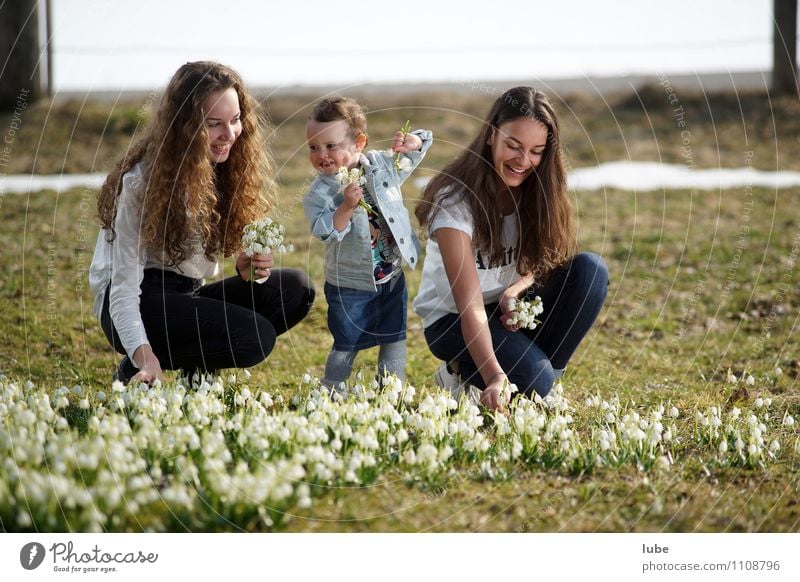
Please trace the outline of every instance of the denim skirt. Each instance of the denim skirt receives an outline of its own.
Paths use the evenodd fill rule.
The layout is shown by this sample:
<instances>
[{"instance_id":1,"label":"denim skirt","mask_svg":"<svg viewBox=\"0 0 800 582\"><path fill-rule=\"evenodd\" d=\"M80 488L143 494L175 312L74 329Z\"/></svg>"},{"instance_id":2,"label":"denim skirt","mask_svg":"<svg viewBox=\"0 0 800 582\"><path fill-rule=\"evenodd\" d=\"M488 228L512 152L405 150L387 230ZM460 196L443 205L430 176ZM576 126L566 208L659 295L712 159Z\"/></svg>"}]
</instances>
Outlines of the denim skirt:
<instances>
[{"instance_id":1,"label":"denim skirt","mask_svg":"<svg viewBox=\"0 0 800 582\"><path fill-rule=\"evenodd\" d=\"M356 351L384 344L394 343L406 339L407 299L407 292L404 274L401 270L386 283L377 286L377 291L367 291L335 286L325 282L324 290L328 306L328 327L334 339L334 349L338 351Z\"/></svg>"}]
</instances>

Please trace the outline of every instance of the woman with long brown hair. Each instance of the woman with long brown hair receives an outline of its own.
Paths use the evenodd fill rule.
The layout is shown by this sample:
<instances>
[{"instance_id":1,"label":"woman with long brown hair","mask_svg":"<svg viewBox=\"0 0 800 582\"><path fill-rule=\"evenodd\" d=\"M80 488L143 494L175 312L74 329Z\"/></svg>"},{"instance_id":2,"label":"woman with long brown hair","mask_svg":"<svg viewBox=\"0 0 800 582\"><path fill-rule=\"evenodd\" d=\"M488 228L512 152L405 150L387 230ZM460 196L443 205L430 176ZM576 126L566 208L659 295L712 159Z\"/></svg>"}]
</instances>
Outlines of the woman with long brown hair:
<instances>
[{"instance_id":1,"label":"woman with long brown hair","mask_svg":"<svg viewBox=\"0 0 800 582\"><path fill-rule=\"evenodd\" d=\"M272 255L247 256L240 251L243 226L268 212L269 166L256 101L248 94L240 76L230 68L214 62L193 62L183 65L170 80L154 120L144 136L112 170L97 197L101 227L89 276L94 299L94 310L111 345L124 356L114 377L124 382L132 380L153 381L162 377L162 369L177 369L189 374L231 367L248 367L263 361L274 347L275 337L300 321L308 312L315 296L313 285L304 272L291 269L272 270ZM204 279L218 274L218 256L236 255L237 276L206 285ZM256 276L269 278L263 286L250 283L251 265Z\"/></svg>"},{"instance_id":2,"label":"woman with long brown hair","mask_svg":"<svg viewBox=\"0 0 800 582\"><path fill-rule=\"evenodd\" d=\"M473 386L481 390L480 401L491 409L501 408L508 398L503 387L513 383L527 396L547 394L599 313L607 293L608 271L601 257L590 253L576 254L576 237L567 185L557 117L546 95L529 87L515 87L497 99L476 139L427 185L415 215L429 235L421 285L413 306L423 320L426 339L434 355L445 362L436 373L437 383L452 390ZM543 322L535 330L519 329L510 316L512 299L541 296L544 306Z\"/></svg>"}]
</instances>

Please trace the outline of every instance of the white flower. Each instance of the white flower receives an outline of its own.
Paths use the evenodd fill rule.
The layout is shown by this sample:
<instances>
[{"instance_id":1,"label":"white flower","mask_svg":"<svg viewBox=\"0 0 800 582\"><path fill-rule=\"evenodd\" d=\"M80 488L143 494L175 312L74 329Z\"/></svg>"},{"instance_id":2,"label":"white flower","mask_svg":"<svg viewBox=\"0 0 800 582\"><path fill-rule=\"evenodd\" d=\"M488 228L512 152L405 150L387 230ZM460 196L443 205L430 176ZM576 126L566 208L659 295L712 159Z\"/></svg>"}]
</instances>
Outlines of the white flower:
<instances>
[{"instance_id":1,"label":"white flower","mask_svg":"<svg viewBox=\"0 0 800 582\"><path fill-rule=\"evenodd\" d=\"M342 186L342 190L351 184L357 184L361 186L365 185L367 181L363 174L363 168L355 168L349 169L343 166L338 168L336 175L336 179ZM357 204L369 214L374 214L374 210L362 197Z\"/></svg>"},{"instance_id":2,"label":"white flower","mask_svg":"<svg viewBox=\"0 0 800 582\"><path fill-rule=\"evenodd\" d=\"M366 184L366 179L363 175L363 170L360 168L355 168L349 169L343 166L338 168L336 175L336 181L344 187L354 183L360 185Z\"/></svg>"},{"instance_id":3,"label":"white flower","mask_svg":"<svg viewBox=\"0 0 800 582\"><path fill-rule=\"evenodd\" d=\"M728 446L727 441L724 440L720 442L718 449L720 454L723 454L727 452Z\"/></svg>"},{"instance_id":4,"label":"white flower","mask_svg":"<svg viewBox=\"0 0 800 582\"><path fill-rule=\"evenodd\" d=\"M284 240L285 227L268 217L253 222L245 226L242 235L242 242L243 250L246 255L251 257L255 254L281 253L287 250Z\"/></svg>"},{"instance_id":5,"label":"white flower","mask_svg":"<svg viewBox=\"0 0 800 582\"><path fill-rule=\"evenodd\" d=\"M780 445L778 441L779 440L773 440L770 445L769 448L770 452L775 453L777 453L780 449Z\"/></svg>"},{"instance_id":6,"label":"white flower","mask_svg":"<svg viewBox=\"0 0 800 582\"><path fill-rule=\"evenodd\" d=\"M792 427L794 424L794 418L790 415L787 414L783 420L783 425L788 427Z\"/></svg>"},{"instance_id":7,"label":"white flower","mask_svg":"<svg viewBox=\"0 0 800 582\"><path fill-rule=\"evenodd\" d=\"M747 374L749 375L746 378L746 384L751 386L755 384L755 379L751 374Z\"/></svg>"},{"instance_id":8,"label":"white flower","mask_svg":"<svg viewBox=\"0 0 800 582\"><path fill-rule=\"evenodd\" d=\"M401 157L398 162L396 166L397 170L403 172L409 172L412 168L412 164L411 160L407 157Z\"/></svg>"},{"instance_id":9,"label":"white flower","mask_svg":"<svg viewBox=\"0 0 800 582\"><path fill-rule=\"evenodd\" d=\"M540 322L536 317L542 313L544 309L541 297L537 296L531 301L523 300L513 298L507 302L510 317L506 320L509 325L518 325L519 327L532 330L536 328Z\"/></svg>"}]
</instances>

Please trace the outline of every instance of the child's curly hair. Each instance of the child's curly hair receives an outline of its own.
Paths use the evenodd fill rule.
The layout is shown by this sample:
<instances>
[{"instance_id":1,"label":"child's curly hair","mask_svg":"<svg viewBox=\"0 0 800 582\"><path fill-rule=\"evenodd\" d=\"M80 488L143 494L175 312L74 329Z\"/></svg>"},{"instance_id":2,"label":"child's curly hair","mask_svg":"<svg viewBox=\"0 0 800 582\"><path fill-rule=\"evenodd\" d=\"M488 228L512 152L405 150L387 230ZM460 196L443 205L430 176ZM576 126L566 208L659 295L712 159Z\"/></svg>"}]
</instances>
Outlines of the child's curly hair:
<instances>
[{"instance_id":1,"label":"child's curly hair","mask_svg":"<svg viewBox=\"0 0 800 582\"><path fill-rule=\"evenodd\" d=\"M353 99L348 97L332 97L324 99L317 103L309 116L309 119L320 123L324 123L343 120L348 124L350 137L354 139L361 135L367 135L367 121L363 107Z\"/></svg>"}]
</instances>

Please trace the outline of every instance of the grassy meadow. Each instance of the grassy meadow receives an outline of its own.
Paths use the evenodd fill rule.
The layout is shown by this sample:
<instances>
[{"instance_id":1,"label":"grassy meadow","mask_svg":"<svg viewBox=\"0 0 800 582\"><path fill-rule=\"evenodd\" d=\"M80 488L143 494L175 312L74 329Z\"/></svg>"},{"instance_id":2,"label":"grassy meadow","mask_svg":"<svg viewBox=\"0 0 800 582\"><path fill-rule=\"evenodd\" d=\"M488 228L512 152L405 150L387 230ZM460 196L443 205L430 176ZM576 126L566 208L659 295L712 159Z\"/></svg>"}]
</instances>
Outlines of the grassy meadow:
<instances>
[{"instance_id":1,"label":"grassy meadow","mask_svg":"<svg viewBox=\"0 0 800 582\"><path fill-rule=\"evenodd\" d=\"M410 482L389 470L367 486L338 487L319 492L311 507L289 507L279 529L291 531L736 531L800 531L800 454L786 450L761 467L714 462L715 452L689 438L697 433L694 411L714 406L752 410L758 397L771 398L773 414L799 416L797 332L800 297L800 189L744 187L722 190L629 191L612 189L574 193L581 248L602 254L612 273L608 299L597 323L573 359L564 380L565 395L579 412L589 396L631 402L631 409L672 402L680 409L681 459L662 472L626 464L573 472L519 461L503 476L476 475L465 462L433 482ZM13 382L31 381L42 392L80 384L88 394L109 390L117 359L92 314L87 275L97 233L94 190L77 189L60 194L50 191L1 195L0 262L0 372ZM800 102L762 94L684 94L656 85L634 92L608 97L582 95L554 96L569 164L573 169L618 160L661 161L698 169L751 167L757 171L800 170ZM249 387L290 401L299 392L302 374L320 375L330 346L322 286L322 244L311 238L300 207L305 185L312 177L304 146L304 124L312 99L281 96L264 100L279 192L273 215L285 225L296 252L282 256L283 265L308 270L319 289L318 300L309 318L281 338L268 361L250 370ZM4 174L106 172L140 132L154 101L150 99L120 102L62 101L33 104L22 113L21 128L14 137ZM432 176L474 136L493 95L464 88L460 91L398 96L369 93L360 99L368 108L370 148L383 148L407 118L415 128L433 129L435 142L416 177ZM438 363L427 349L418 318L409 310L408 375L421 400L430 390ZM252 520L230 517L217 523L178 521L167 529L264 529ZM69 528L69 522L19 524L0 500L0 530ZM376 364L376 350L361 353L355 367L368 370ZM421 191L412 178L403 189L410 209ZM410 298L415 296L421 274L407 271ZM148 529L147 515L140 520L108 529ZM797 427L780 429L785 443L795 443ZM9 126L11 115L0 117L0 132ZM0 493L9 471L0 468ZM233 273L231 261L224 262L224 273Z\"/></svg>"}]
</instances>

